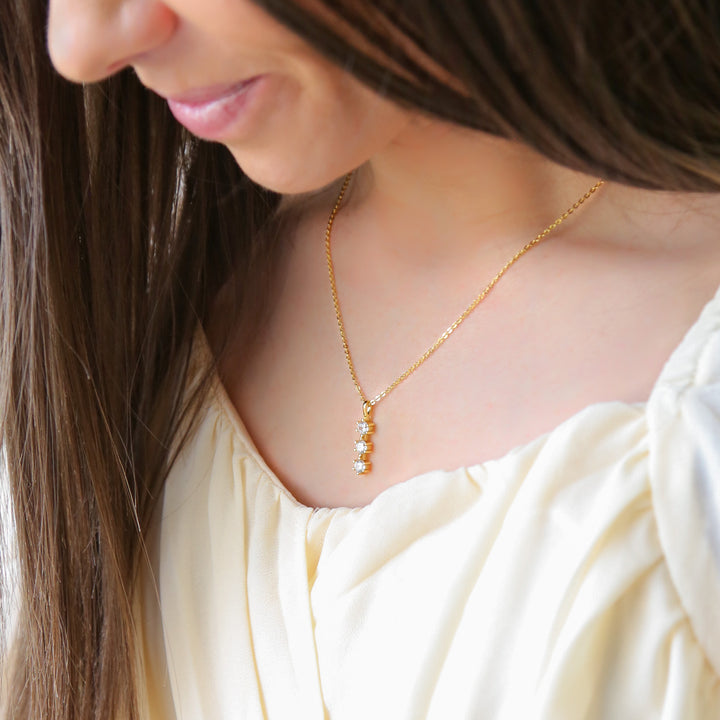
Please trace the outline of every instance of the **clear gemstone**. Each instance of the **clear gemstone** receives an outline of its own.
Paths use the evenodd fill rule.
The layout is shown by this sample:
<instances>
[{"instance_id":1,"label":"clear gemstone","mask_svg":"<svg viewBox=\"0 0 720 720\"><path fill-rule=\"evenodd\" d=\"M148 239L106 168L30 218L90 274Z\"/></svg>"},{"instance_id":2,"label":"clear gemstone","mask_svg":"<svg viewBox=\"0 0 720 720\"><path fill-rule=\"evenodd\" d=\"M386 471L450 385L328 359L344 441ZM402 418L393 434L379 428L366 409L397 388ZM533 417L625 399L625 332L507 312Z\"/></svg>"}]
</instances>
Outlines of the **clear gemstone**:
<instances>
[{"instance_id":1,"label":"clear gemstone","mask_svg":"<svg viewBox=\"0 0 720 720\"><path fill-rule=\"evenodd\" d=\"M367 435L370 429L369 423L366 421L359 421L357 424L357 428L358 432L362 435Z\"/></svg>"},{"instance_id":2,"label":"clear gemstone","mask_svg":"<svg viewBox=\"0 0 720 720\"><path fill-rule=\"evenodd\" d=\"M355 443L355 449L359 454L363 454L367 453L368 449L368 444L365 440L360 440Z\"/></svg>"},{"instance_id":3,"label":"clear gemstone","mask_svg":"<svg viewBox=\"0 0 720 720\"><path fill-rule=\"evenodd\" d=\"M356 459L353 464L354 470L357 474L361 474L365 472L367 466L365 462L359 459Z\"/></svg>"}]
</instances>

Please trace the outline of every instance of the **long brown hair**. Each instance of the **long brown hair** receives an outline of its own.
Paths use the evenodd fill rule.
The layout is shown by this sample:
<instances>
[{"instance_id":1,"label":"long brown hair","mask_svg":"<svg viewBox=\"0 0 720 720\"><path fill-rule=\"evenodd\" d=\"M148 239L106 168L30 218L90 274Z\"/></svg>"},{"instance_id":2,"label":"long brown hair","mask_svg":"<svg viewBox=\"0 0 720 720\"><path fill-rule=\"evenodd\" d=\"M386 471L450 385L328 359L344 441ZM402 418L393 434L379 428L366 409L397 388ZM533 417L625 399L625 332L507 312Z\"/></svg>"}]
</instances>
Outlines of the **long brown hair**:
<instances>
[{"instance_id":1,"label":"long brown hair","mask_svg":"<svg viewBox=\"0 0 720 720\"><path fill-rule=\"evenodd\" d=\"M15 526L19 596L17 619L9 648L0 647L6 681L2 692L8 717L74 719L135 717L131 596L146 533L184 423L202 399L202 383L190 398L185 394L193 336L231 272L236 276L235 322L252 342L253 322L265 301L279 245L272 224L280 198L250 183L223 147L195 141L171 119L163 102L147 93L129 71L93 87L72 86L54 75L44 48L45 2L17 0L0 5L0 419ZM399 102L454 122L525 142L558 163L628 184L677 191L720 190L720 11L712 0L623 1L555 0L535 4L518 0L414 0L326 0L315 15L288 0L262 0L259 4L365 82Z\"/></svg>"}]
</instances>

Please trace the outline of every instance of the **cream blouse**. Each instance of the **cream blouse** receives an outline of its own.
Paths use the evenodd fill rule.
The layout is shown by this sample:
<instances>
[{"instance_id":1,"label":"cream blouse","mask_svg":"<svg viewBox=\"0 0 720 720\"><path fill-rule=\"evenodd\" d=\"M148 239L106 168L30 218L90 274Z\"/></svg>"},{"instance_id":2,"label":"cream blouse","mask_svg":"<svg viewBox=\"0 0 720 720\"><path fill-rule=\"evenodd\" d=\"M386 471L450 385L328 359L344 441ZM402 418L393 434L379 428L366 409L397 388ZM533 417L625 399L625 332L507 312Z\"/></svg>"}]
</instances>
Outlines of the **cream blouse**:
<instances>
[{"instance_id":1,"label":"cream blouse","mask_svg":"<svg viewBox=\"0 0 720 720\"><path fill-rule=\"evenodd\" d=\"M146 716L155 720L235 719L310 720L591 720L720 720L720 292L668 361L646 404L604 402L587 407L550 432L496 460L458 470L429 472L388 489L365 508L312 509L296 501L263 462L219 384L211 394L200 422L168 479L154 546L157 584L145 578L138 601Z\"/></svg>"}]
</instances>

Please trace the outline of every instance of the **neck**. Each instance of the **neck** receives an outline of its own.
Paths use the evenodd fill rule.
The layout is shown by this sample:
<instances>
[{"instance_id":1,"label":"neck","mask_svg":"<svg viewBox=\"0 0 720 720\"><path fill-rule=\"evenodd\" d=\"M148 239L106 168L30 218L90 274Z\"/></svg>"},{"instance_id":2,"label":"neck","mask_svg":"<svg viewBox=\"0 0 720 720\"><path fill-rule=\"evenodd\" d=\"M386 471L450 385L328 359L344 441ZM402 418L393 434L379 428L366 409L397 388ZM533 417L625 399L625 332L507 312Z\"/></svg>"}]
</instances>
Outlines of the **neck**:
<instances>
[{"instance_id":1,"label":"neck","mask_svg":"<svg viewBox=\"0 0 720 720\"><path fill-rule=\"evenodd\" d=\"M388 149L358 171L344 214L353 216L353 225L368 223L363 234L365 251L434 263L441 257L447 257L452 237L452 251L460 256L477 251L479 245L489 244L505 249L520 246L531 239L591 186L596 179L554 164L518 143L428 120L415 121Z\"/></svg>"},{"instance_id":2,"label":"neck","mask_svg":"<svg viewBox=\"0 0 720 720\"><path fill-rule=\"evenodd\" d=\"M468 287L474 287L477 275L502 266L504 262L552 222L599 179L551 162L522 144L431 120L416 119L383 151L358 169L335 225L333 246L338 268L360 269L367 282L392 283L404 274L422 286L429 278L443 283L444 278L463 288L463 277ZM690 194L650 191L607 182L599 197L552 233L552 245L584 246L590 248L614 247L627 251L655 252L660 248L687 251L692 244L702 249L707 238L715 236L720 217L720 194Z\"/></svg>"}]
</instances>

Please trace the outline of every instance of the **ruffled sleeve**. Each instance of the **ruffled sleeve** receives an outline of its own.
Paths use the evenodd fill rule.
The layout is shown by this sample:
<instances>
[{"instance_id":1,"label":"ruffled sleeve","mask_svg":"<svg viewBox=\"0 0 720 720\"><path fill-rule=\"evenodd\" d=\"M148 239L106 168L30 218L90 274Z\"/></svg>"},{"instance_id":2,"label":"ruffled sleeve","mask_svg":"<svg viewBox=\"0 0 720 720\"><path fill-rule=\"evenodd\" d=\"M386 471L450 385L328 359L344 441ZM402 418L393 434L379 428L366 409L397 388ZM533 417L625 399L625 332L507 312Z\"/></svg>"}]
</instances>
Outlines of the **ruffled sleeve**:
<instances>
[{"instance_id":1,"label":"ruffled sleeve","mask_svg":"<svg viewBox=\"0 0 720 720\"><path fill-rule=\"evenodd\" d=\"M650 481L660 541L673 582L697 638L716 674L720 677L720 292L706 307L701 316L669 361L659 379L648 405L648 418L650 437Z\"/></svg>"}]
</instances>

